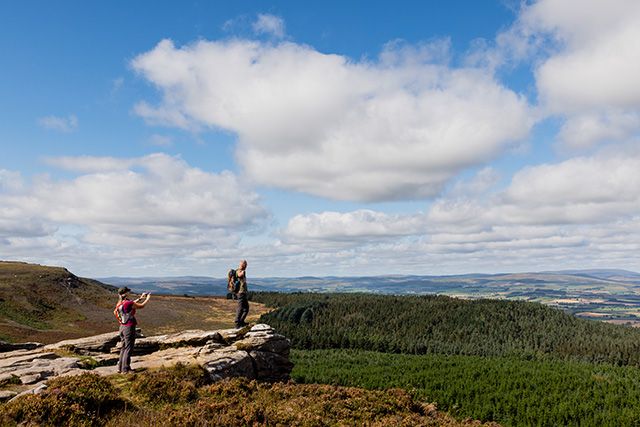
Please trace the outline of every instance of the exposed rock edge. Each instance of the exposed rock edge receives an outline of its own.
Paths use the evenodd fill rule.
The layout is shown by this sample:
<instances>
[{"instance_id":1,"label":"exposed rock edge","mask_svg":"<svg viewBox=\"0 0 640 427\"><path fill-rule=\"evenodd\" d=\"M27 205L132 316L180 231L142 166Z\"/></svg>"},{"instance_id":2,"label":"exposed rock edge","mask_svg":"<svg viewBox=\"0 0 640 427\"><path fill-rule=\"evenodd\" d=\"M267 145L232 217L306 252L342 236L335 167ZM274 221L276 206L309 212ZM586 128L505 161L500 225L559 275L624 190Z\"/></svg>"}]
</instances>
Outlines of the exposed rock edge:
<instances>
[{"instance_id":1,"label":"exposed rock edge","mask_svg":"<svg viewBox=\"0 0 640 427\"><path fill-rule=\"evenodd\" d=\"M242 377L267 381L288 381L293 364L289 361L290 341L285 337L276 333L268 324L258 324L251 327L214 331L190 330L172 334L145 337L140 334L135 344L131 365L134 371L143 371L148 368L167 367L180 363L201 365L213 381L231 377ZM45 381L53 377L93 372L100 375L116 375L119 346L118 331L79 339L63 341L45 346L31 347L0 353L0 383L19 383L29 385L29 389L15 396L7 393L5 398L15 398L26 393L37 393L46 387Z\"/></svg>"}]
</instances>

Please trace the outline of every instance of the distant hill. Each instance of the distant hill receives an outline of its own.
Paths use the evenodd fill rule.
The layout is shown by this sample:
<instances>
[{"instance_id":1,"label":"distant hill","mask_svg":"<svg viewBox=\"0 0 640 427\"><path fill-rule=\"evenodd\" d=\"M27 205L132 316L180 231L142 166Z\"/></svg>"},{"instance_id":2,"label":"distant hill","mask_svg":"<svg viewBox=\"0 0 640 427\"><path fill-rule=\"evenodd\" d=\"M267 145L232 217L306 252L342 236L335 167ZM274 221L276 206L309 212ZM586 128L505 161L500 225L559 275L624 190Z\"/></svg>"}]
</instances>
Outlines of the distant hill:
<instances>
[{"instance_id":1,"label":"distant hill","mask_svg":"<svg viewBox=\"0 0 640 427\"><path fill-rule=\"evenodd\" d=\"M215 295L222 296L227 294L227 283L225 278L215 278L199 276L180 276L178 277L106 277L97 279L102 282L119 287L126 286L137 292L145 292L149 291L162 294L185 294L194 296L199 295Z\"/></svg>"},{"instance_id":2,"label":"distant hill","mask_svg":"<svg viewBox=\"0 0 640 427\"><path fill-rule=\"evenodd\" d=\"M631 271L610 269L593 269L543 272L488 274L471 274L442 276L396 275L349 277L319 277L307 276L291 278L259 278L249 277L249 290L260 292L366 293L388 295L446 295L466 299L500 299L538 302L560 308L579 317L595 319L612 323L628 324L640 327L640 274ZM185 277L153 277L137 278L113 277L99 280L118 286L126 285L140 292L149 290L158 293L197 295L226 295L226 279L220 278L183 276Z\"/></svg>"},{"instance_id":3,"label":"distant hill","mask_svg":"<svg viewBox=\"0 0 640 427\"><path fill-rule=\"evenodd\" d=\"M590 290L604 291L615 288L615 293L635 293L635 289L640 287L640 273L623 270L573 270L549 272L450 275L436 276L414 275L395 275L340 277L336 276L316 277L312 276L292 277L249 277L251 288L256 291L305 292L362 292L384 294L442 294L467 297L535 297L536 292L542 290L556 290L561 291L584 287ZM179 277L115 277L99 278L103 282L118 286L126 285L137 291L151 290L157 293L200 295L226 295L226 279L200 276L181 276Z\"/></svg>"},{"instance_id":4,"label":"distant hill","mask_svg":"<svg viewBox=\"0 0 640 427\"><path fill-rule=\"evenodd\" d=\"M626 270L616 269L590 269L586 270L569 270L558 272L553 272L550 274L559 273L582 276L587 277L591 277L608 280L613 280L627 282L631 282L640 284L640 273L638 273Z\"/></svg>"},{"instance_id":5,"label":"distant hill","mask_svg":"<svg viewBox=\"0 0 640 427\"><path fill-rule=\"evenodd\" d=\"M0 261L0 340L15 342L35 341L49 343L117 330L118 326L112 312L117 300L117 286L106 284L96 280L78 277L65 268L15 262ZM235 314L235 302L217 297L186 297L177 291L170 295L153 295L150 304L137 315L144 334L168 333L186 329L202 329L211 330L231 327ZM254 321L267 310L261 304L252 304L248 320Z\"/></svg>"}]
</instances>

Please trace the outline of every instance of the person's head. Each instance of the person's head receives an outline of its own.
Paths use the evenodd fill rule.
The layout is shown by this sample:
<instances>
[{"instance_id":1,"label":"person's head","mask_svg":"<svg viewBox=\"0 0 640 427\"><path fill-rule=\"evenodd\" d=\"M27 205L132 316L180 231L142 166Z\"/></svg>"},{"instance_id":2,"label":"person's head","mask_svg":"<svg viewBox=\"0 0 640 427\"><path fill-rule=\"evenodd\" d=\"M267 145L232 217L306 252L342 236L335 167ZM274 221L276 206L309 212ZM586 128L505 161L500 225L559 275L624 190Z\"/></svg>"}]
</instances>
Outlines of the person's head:
<instances>
[{"instance_id":1,"label":"person's head","mask_svg":"<svg viewBox=\"0 0 640 427\"><path fill-rule=\"evenodd\" d=\"M125 286L118 289L118 294L121 299L124 298L126 298L131 291L128 287Z\"/></svg>"},{"instance_id":2,"label":"person's head","mask_svg":"<svg viewBox=\"0 0 640 427\"><path fill-rule=\"evenodd\" d=\"M245 270L247 266L248 265L246 260L242 260L239 265L240 269Z\"/></svg>"}]
</instances>

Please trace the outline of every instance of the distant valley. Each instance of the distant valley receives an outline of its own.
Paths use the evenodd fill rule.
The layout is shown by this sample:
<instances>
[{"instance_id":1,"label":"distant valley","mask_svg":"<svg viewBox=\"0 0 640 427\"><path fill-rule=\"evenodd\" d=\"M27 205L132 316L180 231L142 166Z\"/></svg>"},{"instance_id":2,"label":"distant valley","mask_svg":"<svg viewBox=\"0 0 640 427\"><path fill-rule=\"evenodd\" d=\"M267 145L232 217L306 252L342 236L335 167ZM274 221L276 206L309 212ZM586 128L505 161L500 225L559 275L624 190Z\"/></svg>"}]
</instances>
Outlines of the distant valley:
<instances>
[{"instance_id":1,"label":"distant valley","mask_svg":"<svg viewBox=\"0 0 640 427\"><path fill-rule=\"evenodd\" d=\"M558 307L579 317L596 319L614 323L640 326L640 274L632 271L599 269L507 274L474 274L447 276L396 275L363 277L308 277L286 278L250 278L250 289L256 291L295 292L356 292L404 295L439 294L468 299L479 299L483 298L532 301ZM160 294L197 295L226 295L226 279L185 275L184 277L144 277L140 278L110 277L97 279L102 282L117 286L127 285L135 291L149 291Z\"/></svg>"}]
</instances>

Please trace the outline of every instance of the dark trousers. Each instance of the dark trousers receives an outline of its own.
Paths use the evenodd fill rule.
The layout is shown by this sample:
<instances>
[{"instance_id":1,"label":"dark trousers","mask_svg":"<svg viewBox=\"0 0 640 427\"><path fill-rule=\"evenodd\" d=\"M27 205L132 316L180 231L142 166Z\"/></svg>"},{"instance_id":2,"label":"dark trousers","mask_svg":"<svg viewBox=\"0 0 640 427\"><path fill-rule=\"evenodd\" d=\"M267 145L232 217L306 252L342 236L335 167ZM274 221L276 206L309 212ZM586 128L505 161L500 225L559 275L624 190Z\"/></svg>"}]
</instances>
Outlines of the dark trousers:
<instances>
[{"instance_id":1,"label":"dark trousers","mask_svg":"<svg viewBox=\"0 0 640 427\"><path fill-rule=\"evenodd\" d=\"M245 320L249 311L249 305L247 296L246 292L238 294L236 318L235 322L236 326L242 326L245 322Z\"/></svg>"},{"instance_id":2,"label":"dark trousers","mask_svg":"<svg viewBox=\"0 0 640 427\"><path fill-rule=\"evenodd\" d=\"M136 334L136 326L127 326L121 325L119 329L119 335L122 342L122 346L120 351L120 355L118 365L118 372L122 373L127 372L131 370L130 364L131 360L131 355L134 347Z\"/></svg>"}]
</instances>

